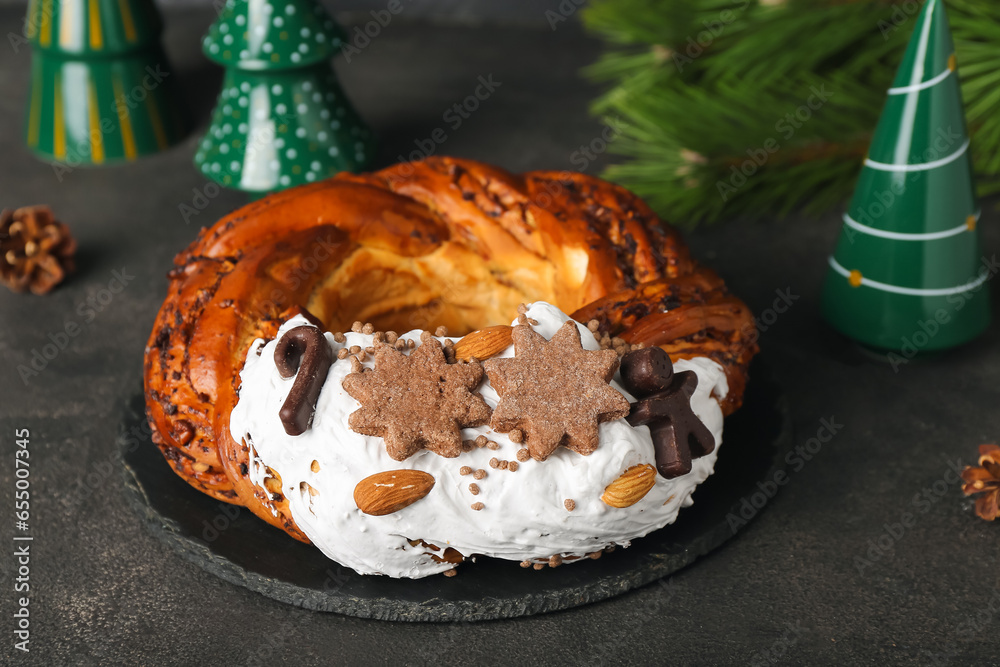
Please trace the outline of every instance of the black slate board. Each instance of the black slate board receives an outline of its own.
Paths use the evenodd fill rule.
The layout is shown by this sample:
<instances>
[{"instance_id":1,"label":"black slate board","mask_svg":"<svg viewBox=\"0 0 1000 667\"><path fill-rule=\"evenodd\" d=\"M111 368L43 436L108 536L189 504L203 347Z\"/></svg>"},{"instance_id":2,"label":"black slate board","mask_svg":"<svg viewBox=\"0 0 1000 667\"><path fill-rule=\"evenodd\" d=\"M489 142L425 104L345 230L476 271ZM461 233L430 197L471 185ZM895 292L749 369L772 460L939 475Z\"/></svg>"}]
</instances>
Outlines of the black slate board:
<instances>
[{"instance_id":1,"label":"black slate board","mask_svg":"<svg viewBox=\"0 0 1000 667\"><path fill-rule=\"evenodd\" d=\"M738 514L743 501L760 492L756 483L770 479L786 467L785 456L794 444L786 400L761 363L755 361L743 407L726 420L723 447L713 475L694 492L695 505L681 510L677 522L599 559L538 571L523 569L515 562L485 558L459 566L458 577L431 576L417 581L360 575L326 558L317 548L299 542L255 517L249 510L221 503L191 488L170 469L147 435L136 439L135 434L147 434L141 394L129 403L118 444L124 466L126 496L157 536L188 560L226 580L295 606L361 617L400 621L473 621L523 616L565 609L612 597L676 572L727 541L745 522L733 527L727 517Z\"/></svg>"}]
</instances>

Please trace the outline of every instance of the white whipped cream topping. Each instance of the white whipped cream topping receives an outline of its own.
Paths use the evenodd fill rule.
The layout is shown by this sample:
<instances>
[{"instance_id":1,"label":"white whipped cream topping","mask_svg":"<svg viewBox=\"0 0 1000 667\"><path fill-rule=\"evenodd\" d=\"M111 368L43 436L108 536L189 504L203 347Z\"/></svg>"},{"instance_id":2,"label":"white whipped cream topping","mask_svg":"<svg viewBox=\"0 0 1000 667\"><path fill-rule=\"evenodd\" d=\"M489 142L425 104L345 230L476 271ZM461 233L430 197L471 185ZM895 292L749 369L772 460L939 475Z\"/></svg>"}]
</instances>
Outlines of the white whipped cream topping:
<instances>
[{"instance_id":1,"label":"white whipped cream topping","mask_svg":"<svg viewBox=\"0 0 1000 667\"><path fill-rule=\"evenodd\" d=\"M501 445L499 449L475 448L451 459L423 450L401 462L389 458L383 438L362 435L350 429L347 418L361 405L342 388L342 379L351 372L350 358L337 361L336 354L342 347L373 346L373 336L348 332L342 345L326 334L335 359L319 398L312 427L300 436L287 436L277 415L294 381L280 377L273 360L275 342L254 341L243 370L239 401L231 416L232 435L252 445L251 481L263 489L267 465L280 476L294 522L326 556L363 574L418 578L452 569L455 565L433 560L426 546L411 546L408 541L420 539L443 548L451 546L467 557L475 554L518 561L547 558L555 554L580 557L613 544L622 545L674 521L681 507L691 505L694 488L712 474L722 437L723 417L718 400L729 391L722 366L705 357L674 362L675 371L694 370L699 380L690 404L715 437L714 452L694 461L691 473L668 480L657 474L654 486L642 500L627 508L612 508L600 500L606 486L635 464L656 464L648 427L631 427L623 418L599 425L600 447L587 457L560 446L546 461L526 460L513 472L489 467L491 457L514 462L521 445L485 426L463 429L463 438L474 439L481 434ZM358 482L374 473L413 468L433 475L436 484L426 497L392 514L371 517L357 508L352 494ZM526 314L539 323L532 328L549 339L569 317L550 304L536 301ZM495 408L499 399L485 374L480 391L487 404ZM585 349L599 350L598 342L586 327L577 322ZM309 322L298 315L283 324L276 336ZM479 481L458 471L464 466L487 471L487 477ZM633 400L616 375L611 386ZM420 344L420 330L400 336ZM473 482L482 490L476 496L468 490ZM570 512L563 503L570 498L576 507ZM512 357L513 345L497 356ZM476 502L484 503L481 511L470 508ZM311 470L313 460L319 463L319 473ZM319 492L312 496L303 482ZM363 365L373 366L370 355Z\"/></svg>"}]
</instances>

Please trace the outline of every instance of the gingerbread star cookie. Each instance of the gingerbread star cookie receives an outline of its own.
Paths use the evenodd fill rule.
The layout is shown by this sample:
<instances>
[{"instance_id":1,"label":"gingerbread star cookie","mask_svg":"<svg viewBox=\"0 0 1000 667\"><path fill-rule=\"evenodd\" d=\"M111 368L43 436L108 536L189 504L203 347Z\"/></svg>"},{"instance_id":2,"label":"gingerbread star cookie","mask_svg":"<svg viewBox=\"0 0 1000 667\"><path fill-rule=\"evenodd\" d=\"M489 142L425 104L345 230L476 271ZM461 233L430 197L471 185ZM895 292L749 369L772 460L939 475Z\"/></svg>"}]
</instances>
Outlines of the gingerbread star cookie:
<instances>
[{"instance_id":1,"label":"gingerbread star cookie","mask_svg":"<svg viewBox=\"0 0 1000 667\"><path fill-rule=\"evenodd\" d=\"M483 367L478 361L448 364L440 342L425 332L421 345L408 356L387 343L377 343L374 350L374 368L351 373L343 379L343 388L362 405L349 416L349 427L358 433L384 438L389 456L400 462L423 448L449 458L458 456L462 451L461 428L483 425L490 420L490 408L475 390L483 378Z\"/></svg>"},{"instance_id":2,"label":"gingerbread star cookie","mask_svg":"<svg viewBox=\"0 0 1000 667\"><path fill-rule=\"evenodd\" d=\"M561 444L584 456L592 453L599 444L598 424L627 416L630 402L609 384L619 364L618 355L612 350L591 351L583 349L579 330L574 322L567 320L549 341L525 324L513 327L514 358L487 360L485 367L491 383L500 398L489 425L497 432L523 431L525 444L532 458L542 462Z\"/></svg>"}]
</instances>

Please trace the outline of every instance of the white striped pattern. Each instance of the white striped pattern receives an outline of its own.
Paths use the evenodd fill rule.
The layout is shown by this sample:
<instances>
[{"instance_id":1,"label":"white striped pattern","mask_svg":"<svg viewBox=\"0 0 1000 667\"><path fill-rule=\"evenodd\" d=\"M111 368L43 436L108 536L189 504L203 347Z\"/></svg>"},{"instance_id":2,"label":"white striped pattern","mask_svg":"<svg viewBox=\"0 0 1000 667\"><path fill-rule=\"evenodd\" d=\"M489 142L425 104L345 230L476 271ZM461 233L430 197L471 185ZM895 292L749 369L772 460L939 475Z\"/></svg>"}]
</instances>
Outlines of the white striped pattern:
<instances>
[{"instance_id":1,"label":"white striped pattern","mask_svg":"<svg viewBox=\"0 0 1000 667\"><path fill-rule=\"evenodd\" d=\"M886 292L911 296L945 296L964 293L976 288L985 283L989 276L989 272L983 272L979 277L963 285L949 288L912 288L896 286L862 277L860 285ZM829 263L833 270L846 278L850 278L850 272L840 264L831 255Z\"/></svg>"},{"instance_id":2,"label":"white striped pattern","mask_svg":"<svg viewBox=\"0 0 1000 667\"><path fill-rule=\"evenodd\" d=\"M916 92L933 86L945 80L954 71L949 68L931 79L920 83L906 86L890 88L887 94L894 95L906 94L912 92Z\"/></svg>"},{"instance_id":3,"label":"white striped pattern","mask_svg":"<svg viewBox=\"0 0 1000 667\"><path fill-rule=\"evenodd\" d=\"M956 160L966 152L970 144L970 140L966 139L962 146L955 152L944 158L934 161L926 163L910 164L890 164L878 162L866 157L864 165L878 170L896 172L912 172L930 170L946 165Z\"/></svg>"},{"instance_id":4,"label":"white striped pattern","mask_svg":"<svg viewBox=\"0 0 1000 667\"><path fill-rule=\"evenodd\" d=\"M926 241L946 238L970 231L969 224L965 223L950 229L936 232L918 233L905 233L882 230L865 225L855 220L845 213L843 217L844 223L849 227L868 235L895 240L910 241ZM975 222L979 220L981 211L975 211L974 216Z\"/></svg>"}]
</instances>

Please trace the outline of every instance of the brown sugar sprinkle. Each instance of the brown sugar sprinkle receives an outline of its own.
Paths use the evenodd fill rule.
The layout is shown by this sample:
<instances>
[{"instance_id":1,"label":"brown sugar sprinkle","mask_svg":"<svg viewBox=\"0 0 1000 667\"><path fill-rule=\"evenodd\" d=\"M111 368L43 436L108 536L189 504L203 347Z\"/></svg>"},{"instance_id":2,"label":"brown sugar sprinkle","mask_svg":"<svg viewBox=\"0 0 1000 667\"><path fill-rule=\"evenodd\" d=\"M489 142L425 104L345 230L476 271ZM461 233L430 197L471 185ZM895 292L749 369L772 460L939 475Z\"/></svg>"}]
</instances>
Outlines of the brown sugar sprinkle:
<instances>
[{"instance_id":1,"label":"brown sugar sprinkle","mask_svg":"<svg viewBox=\"0 0 1000 667\"><path fill-rule=\"evenodd\" d=\"M512 472L516 472L518 470L519 466L518 462L514 461L509 461L507 469Z\"/></svg>"},{"instance_id":2,"label":"brown sugar sprinkle","mask_svg":"<svg viewBox=\"0 0 1000 667\"><path fill-rule=\"evenodd\" d=\"M337 358L341 360L346 359L351 354L347 348L341 348L337 354Z\"/></svg>"},{"instance_id":3,"label":"brown sugar sprinkle","mask_svg":"<svg viewBox=\"0 0 1000 667\"><path fill-rule=\"evenodd\" d=\"M313 473L318 473L320 470L320 466L318 462L319 461L313 460L310 468Z\"/></svg>"},{"instance_id":4,"label":"brown sugar sprinkle","mask_svg":"<svg viewBox=\"0 0 1000 667\"><path fill-rule=\"evenodd\" d=\"M520 562L520 567L524 568L528 568L532 566L532 564L530 560L525 560Z\"/></svg>"},{"instance_id":5,"label":"brown sugar sprinkle","mask_svg":"<svg viewBox=\"0 0 1000 667\"><path fill-rule=\"evenodd\" d=\"M574 499L565 499L564 504L566 510L571 512L575 510L576 505Z\"/></svg>"},{"instance_id":6,"label":"brown sugar sprinkle","mask_svg":"<svg viewBox=\"0 0 1000 667\"><path fill-rule=\"evenodd\" d=\"M375 329L371 323L365 323L362 327L361 332L366 335L370 335L374 333Z\"/></svg>"},{"instance_id":7,"label":"brown sugar sprinkle","mask_svg":"<svg viewBox=\"0 0 1000 667\"><path fill-rule=\"evenodd\" d=\"M360 321L356 321L352 324L351 329L351 331L355 333L359 333L362 331L363 325Z\"/></svg>"},{"instance_id":8,"label":"brown sugar sprinkle","mask_svg":"<svg viewBox=\"0 0 1000 667\"><path fill-rule=\"evenodd\" d=\"M522 443L524 439L524 433L519 429L514 429L508 433L508 437L513 443L518 444Z\"/></svg>"},{"instance_id":9,"label":"brown sugar sprinkle","mask_svg":"<svg viewBox=\"0 0 1000 667\"><path fill-rule=\"evenodd\" d=\"M480 493L480 489L478 485L474 483L471 483L468 488L469 488L469 492L473 495L477 495Z\"/></svg>"},{"instance_id":10,"label":"brown sugar sprinkle","mask_svg":"<svg viewBox=\"0 0 1000 667\"><path fill-rule=\"evenodd\" d=\"M449 577L453 577L457 575L457 570L453 568L454 569L446 570L443 574L444 576Z\"/></svg>"},{"instance_id":11,"label":"brown sugar sprinkle","mask_svg":"<svg viewBox=\"0 0 1000 667\"><path fill-rule=\"evenodd\" d=\"M478 502L474 503L470 506L473 510L477 511L481 511L486 506L481 502Z\"/></svg>"},{"instance_id":12,"label":"brown sugar sprinkle","mask_svg":"<svg viewBox=\"0 0 1000 667\"><path fill-rule=\"evenodd\" d=\"M463 476L472 474L473 471L472 471L471 467L467 466L462 466L460 469L459 474Z\"/></svg>"},{"instance_id":13,"label":"brown sugar sprinkle","mask_svg":"<svg viewBox=\"0 0 1000 667\"><path fill-rule=\"evenodd\" d=\"M398 339L398 334L393 331L385 332L385 341L390 344L394 344Z\"/></svg>"},{"instance_id":14,"label":"brown sugar sprinkle","mask_svg":"<svg viewBox=\"0 0 1000 667\"><path fill-rule=\"evenodd\" d=\"M487 477L487 472L482 469L478 469L473 473L473 477L477 480L481 480Z\"/></svg>"},{"instance_id":15,"label":"brown sugar sprinkle","mask_svg":"<svg viewBox=\"0 0 1000 667\"><path fill-rule=\"evenodd\" d=\"M518 450L516 456L519 461L524 462L530 458L530 454L528 448L523 448Z\"/></svg>"},{"instance_id":16,"label":"brown sugar sprinkle","mask_svg":"<svg viewBox=\"0 0 1000 667\"><path fill-rule=\"evenodd\" d=\"M549 560L549 566L554 568L562 564L563 560L561 554L556 554L551 556Z\"/></svg>"},{"instance_id":17,"label":"brown sugar sprinkle","mask_svg":"<svg viewBox=\"0 0 1000 667\"><path fill-rule=\"evenodd\" d=\"M434 334L437 337L446 337L448 333L448 329L444 326L440 326L435 329Z\"/></svg>"},{"instance_id":18,"label":"brown sugar sprinkle","mask_svg":"<svg viewBox=\"0 0 1000 667\"><path fill-rule=\"evenodd\" d=\"M545 568L546 564L544 563L534 563L533 565L533 569L537 570L541 570Z\"/></svg>"},{"instance_id":19,"label":"brown sugar sprinkle","mask_svg":"<svg viewBox=\"0 0 1000 667\"><path fill-rule=\"evenodd\" d=\"M491 450L498 450L500 449L500 445L496 442L491 440L487 440L486 447Z\"/></svg>"},{"instance_id":20,"label":"brown sugar sprinkle","mask_svg":"<svg viewBox=\"0 0 1000 667\"><path fill-rule=\"evenodd\" d=\"M337 332L333 334L335 342L342 344L346 342L346 336L341 332Z\"/></svg>"},{"instance_id":21,"label":"brown sugar sprinkle","mask_svg":"<svg viewBox=\"0 0 1000 667\"><path fill-rule=\"evenodd\" d=\"M484 435L479 435L475 440L475 445L480 448L486 446L489 441Z\"/></svg>"},{"instance_id":22,"label":"brown sugar sprinkle","mask_svg":"<svg viewBox=\"0 0 1000 667\"><path fill-rule=\"evenodd\" d=\"M489 463L490 467L494 468L495 469L499 468L500 463L498 458L494 457L490 459Z\"/></svg>"}]
</instances>

